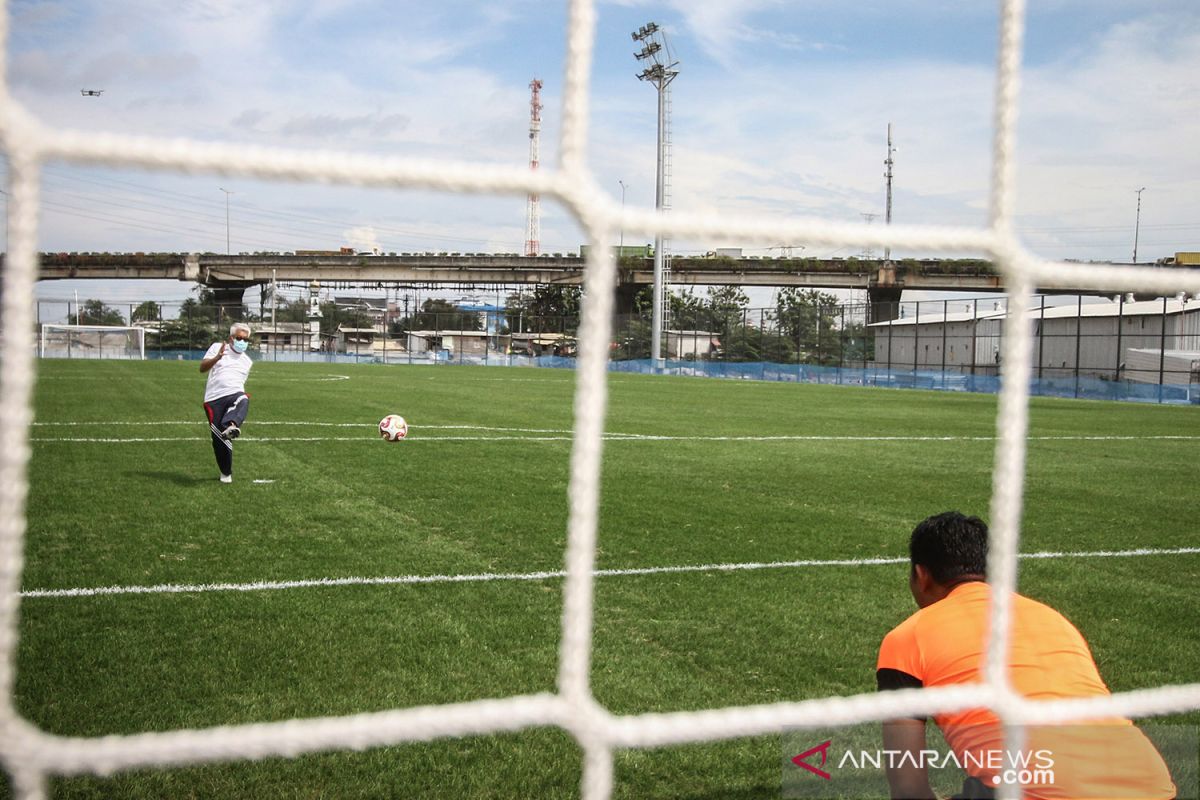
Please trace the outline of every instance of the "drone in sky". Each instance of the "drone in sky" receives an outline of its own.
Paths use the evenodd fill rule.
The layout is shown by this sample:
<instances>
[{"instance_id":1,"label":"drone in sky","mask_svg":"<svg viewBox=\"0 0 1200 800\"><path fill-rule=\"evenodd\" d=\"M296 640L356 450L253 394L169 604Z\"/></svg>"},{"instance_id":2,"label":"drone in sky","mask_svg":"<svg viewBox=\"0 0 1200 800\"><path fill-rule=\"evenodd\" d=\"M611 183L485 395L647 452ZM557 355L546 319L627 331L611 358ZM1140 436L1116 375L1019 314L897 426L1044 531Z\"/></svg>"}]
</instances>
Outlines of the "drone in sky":
<instances>
[{"instance_id":1,"label":"drone in sky","mask_svg":"<svg viewBox=\"0 0 1200 800\"><path fill-rule=\"evenodd\" d=\"M81 89L81 95L84 96L98 97L101 96L104 90L88 89Z\"/></svg>"}]
</instances>

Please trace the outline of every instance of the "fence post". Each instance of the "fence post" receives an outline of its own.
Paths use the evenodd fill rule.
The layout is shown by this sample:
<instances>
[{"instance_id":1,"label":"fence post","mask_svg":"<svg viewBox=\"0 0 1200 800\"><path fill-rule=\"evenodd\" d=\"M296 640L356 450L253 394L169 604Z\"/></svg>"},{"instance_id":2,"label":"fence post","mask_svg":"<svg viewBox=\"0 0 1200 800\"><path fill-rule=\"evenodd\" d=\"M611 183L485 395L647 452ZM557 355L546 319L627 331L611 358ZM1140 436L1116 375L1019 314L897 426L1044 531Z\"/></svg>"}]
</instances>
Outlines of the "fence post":
<instances>
[{"instance_id":1,"label":"fence post","mask_svg":"<svg viewBox=\"0 0 1200 800\"><path fill-rule=\"evenodd\" d=\"M822 328L821 324L822 318L819 302L814 308L816 316L816 329L817 359L816 364L818 368L823 366Z\"/></svg>"},{"instance_id":2,"label":"fence post","mask_svg":"<svg viewBox=\"0 0 1200 800\"><path fill-rule=\"evenodd\" d=\"M888 332L887 355L887 369L889 376L891 375L892 361L892 344L893 326L894 318L890 318L888 321Z\"/></svg>"},{"instance_id":3,"label":"fence post","mask_svg":"<svg viewBox=\"0 0 1200 800\"><path fill-rule=\"evenodd\" d=\"M1077 297L1077 315L1076 338L1074 381L1074 395L1077 399L1079 395L1080 368L1081 346L1082 305L1082 294Z\"/></svg>"},{"instance_id":4,"label":"fence post","mask_svg":"<svg viewBox=\"0 0 1200 800\"><path fill-rule=\"evenodd\" d=\"M942 375L941 379L944 387L946 379L946 357L948 320L948 300L943 300L942 340L941 351L941 369Z\"/></svg>"},{"instance_id":5,"label":"fence post","mask_svg":"<svg viewBox=\"0 0 1200 800\"><path fill-rule=\"evenodd\" d=\"M1165 356L1166 334L1167 310L1168 298L1164 295L1162 301L1162 311L1160 321L1160 343L1159 388L1158 395L1160 404L1163 402L1165 383L1164 379L1165 373Z\"/></svg>"},{"instance_id":6,"label":"fence post","mask_svg":"<svg viewBox=\"0 0 1200 800\"><path fill-rule=\"evenodd\" d=\"M1045 295L1040 296L1039 320L1037 328L1038 348L1038 371L1037 376L1039 380L1043 377L1043 360L1045 333L1044 327Z\"/></svg>"},{"instance_id":7,"label":"fence post","mask_svg":"<svg viewBox=\"0 0 1200 800\"><path fill-rule=\"evenodd\" d=\"M916 374L918 370L918 362L919 338L920 330L919 326L921 301L916 301L915 312L915 317L913 323L914 337L914 352L913 356L914 388L916 381Z\"/></svg>"},{"instance_id":8,"label":"fence post","mask_svg":"<svg viewBox=\"0 0 1200 800\"><path fill-rule=\"evenodd\" d=\"M1119 303L1117 323L1116 362L1114 373L1114 381L1120 381L1121 377L1122 351L1123 315L1123 308L1125 301L1125 294L1119 295Z\"/></svg>"},{"instance_id":9,"label":"fence post","mask_svg":"<svg viewBox=\"0 0 1200 800\"><path fill-rule=\"evenodd\" d=\"M973 298L972 312L971 343L971 374L973 378L976 374L977 354L977 336L978 314L978 298ZM976 388L972 385L972 389Z\"/></svg>"}]
</instances>

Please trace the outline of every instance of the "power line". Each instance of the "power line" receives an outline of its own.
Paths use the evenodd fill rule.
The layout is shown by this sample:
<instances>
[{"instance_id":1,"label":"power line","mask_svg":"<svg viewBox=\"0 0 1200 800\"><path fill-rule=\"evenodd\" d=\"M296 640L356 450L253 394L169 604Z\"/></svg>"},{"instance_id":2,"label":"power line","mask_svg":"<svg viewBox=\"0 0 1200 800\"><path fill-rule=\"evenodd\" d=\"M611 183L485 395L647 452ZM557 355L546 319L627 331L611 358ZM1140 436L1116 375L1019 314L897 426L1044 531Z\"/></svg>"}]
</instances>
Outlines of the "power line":
<instances>
[{"instance_id":1,"label":"power line","mask_svg":"<svg viewBox=\"0 0 1200 800\"><path fill-rule=\"evenodd\" d=\"M371 222L336 220L291 212L262 208L250 202L238 203L239 214L247 214L303 224L303 228L275 228L285 232L312 235L312 226L316 224L330 231L337 227L336 235L340 237L347 228L368 226L378 233L398 237L458 244L485 244L492 240L458 236L450 236L394 227ZM171 199L177 202L186 202L190 207L185 209L173 208L181 213L195 213L194 206L206 207L223 214L224 210L223 202L174 191L165 190L115 178L104 179L83 177L66 171L47 169L47 173L60 179L96 185L105 188L115 186L132 188L141 194L154 195ZM518 249L516 244L507 242L514 250ZM282 249L292 249L290 245Z\"/></svg>"}]
</instances>

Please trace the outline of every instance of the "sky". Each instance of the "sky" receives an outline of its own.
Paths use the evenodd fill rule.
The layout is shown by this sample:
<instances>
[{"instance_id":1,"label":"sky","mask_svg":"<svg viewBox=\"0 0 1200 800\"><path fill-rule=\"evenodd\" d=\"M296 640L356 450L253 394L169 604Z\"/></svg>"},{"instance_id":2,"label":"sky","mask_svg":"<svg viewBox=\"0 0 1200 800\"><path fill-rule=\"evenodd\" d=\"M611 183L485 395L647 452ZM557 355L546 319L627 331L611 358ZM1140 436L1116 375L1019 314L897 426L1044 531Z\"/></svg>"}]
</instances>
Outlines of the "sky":
<instances>
[{"instance_id":1,"label":"sky","mask_svg":"<svg viewBox=\"0 0 1200 800\"><path fill-rule=\"evenodd\" d=\"M672 86L672 207L681 210L884 225L887 125L894 137L893 222L977 226L986 224L999 2L971 0L599 0L590 93L589 166L599 186L630 206L654 206L656 100L654 87L640 80L630 32L653 20L663 28L680 73ZM314 150L517 165L529 162L529 82L542 79L541 168L553 170L558 158L567 4L548 0L410 2L243 0L18 0L10 3L9 86L15 99L47 124L69 128ZM1016 232L1032 251L1047 258L1130 262L1136 234L1140 262L1200 247L1200 4L1195 0L1029 0L1017 139ZM527 201L522 197L468 196L83 167L57 162L46 164L39 248L48 251L213 251L243 252L376 247L385 252L522 252ZM585 237L569 213L548 198L541 203L542 252L575 252ZM863 251L781 243L806 256L861 256ZM161 281L143 294L186 296L188 286ZM705 253L715 241L675 241L676 252ZM39 285L41 296L63 296L65 281Z\"/></svg>"}]
</instances>

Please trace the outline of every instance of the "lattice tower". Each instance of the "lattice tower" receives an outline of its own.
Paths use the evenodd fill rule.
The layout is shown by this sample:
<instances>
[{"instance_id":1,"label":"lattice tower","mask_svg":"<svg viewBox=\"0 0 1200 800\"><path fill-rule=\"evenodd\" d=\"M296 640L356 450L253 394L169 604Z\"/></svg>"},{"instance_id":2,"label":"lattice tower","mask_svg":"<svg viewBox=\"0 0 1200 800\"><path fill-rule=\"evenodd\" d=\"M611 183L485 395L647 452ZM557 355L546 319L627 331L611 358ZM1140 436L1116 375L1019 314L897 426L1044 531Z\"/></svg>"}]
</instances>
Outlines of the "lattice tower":
<instances>
[{"instance_id":1,"label":"lattice tower","mask_svg":"<svg viewBox=\"0 0 1200 800\"><path fill-rule=\"evenodd\" d=\"M539 165L539 156L541 121L540 112L543 106L540 102L540 91L544 83L535 77L529 85L531 91L529 141L530 141L529 158L530 170L536 172ZM540 251L540 218L539 193L529 192L527 202L527 214L525 244L525 256L537 256Z\"/></svg>"}]
</instances>

